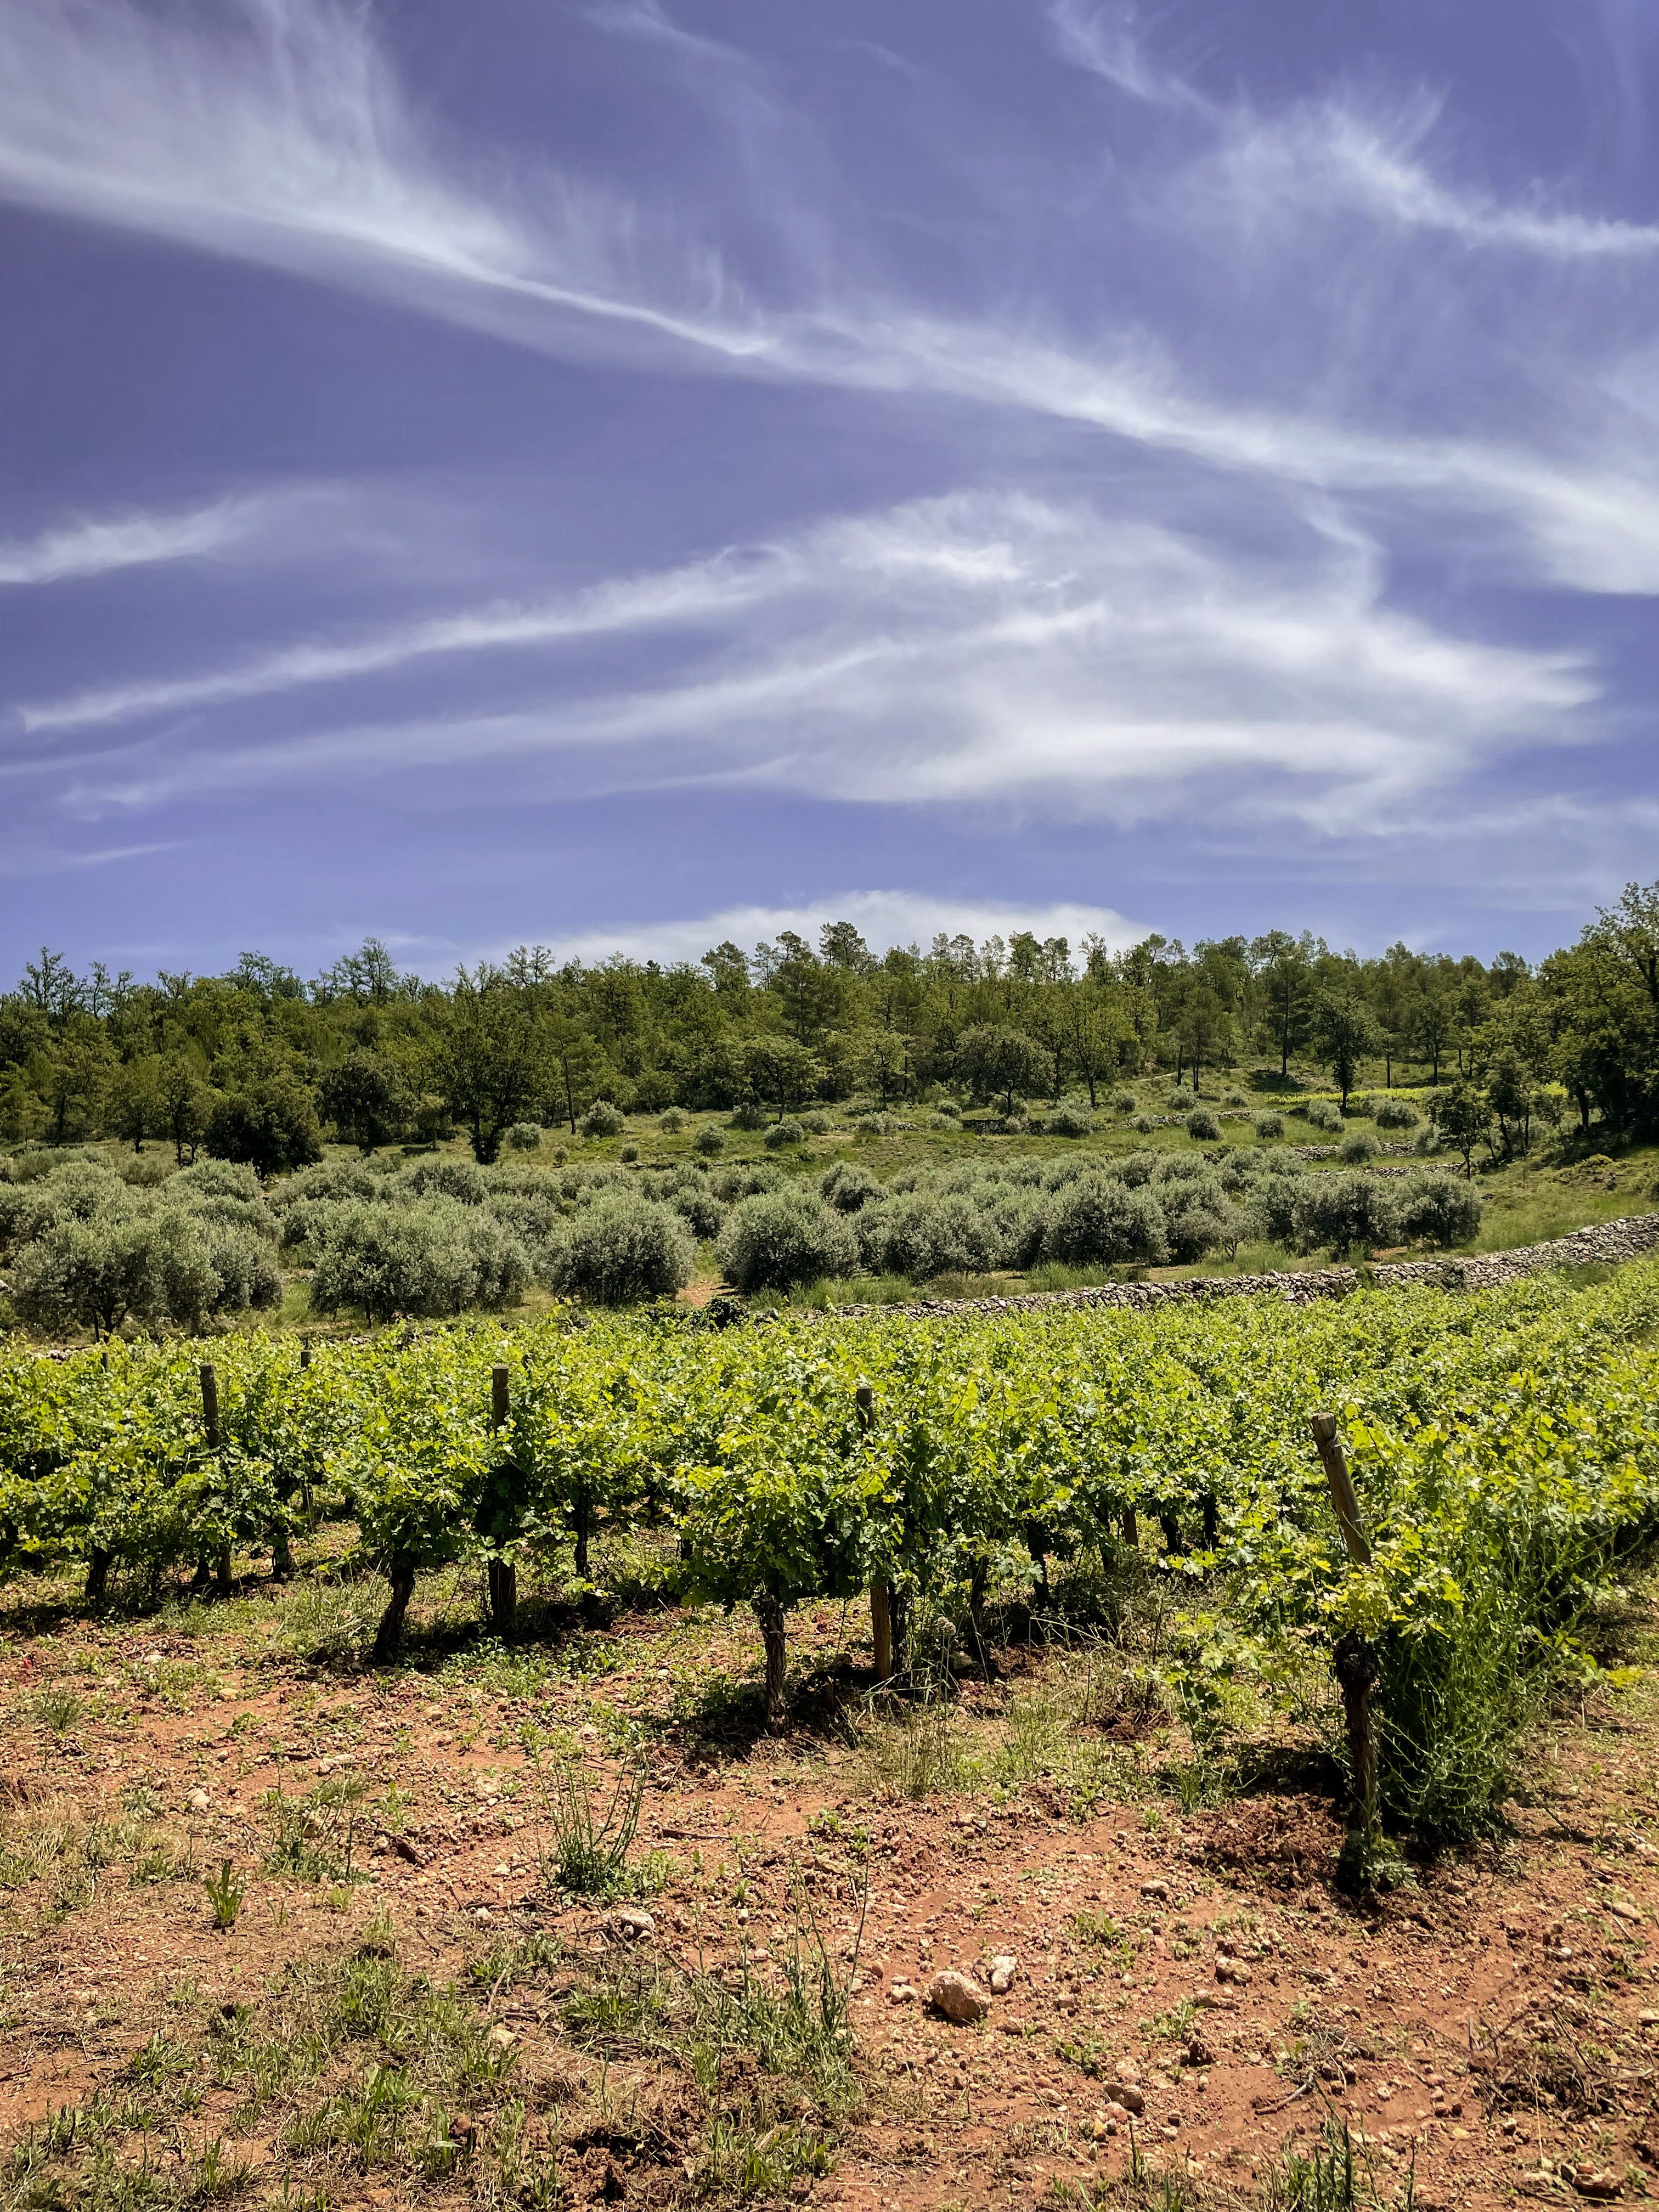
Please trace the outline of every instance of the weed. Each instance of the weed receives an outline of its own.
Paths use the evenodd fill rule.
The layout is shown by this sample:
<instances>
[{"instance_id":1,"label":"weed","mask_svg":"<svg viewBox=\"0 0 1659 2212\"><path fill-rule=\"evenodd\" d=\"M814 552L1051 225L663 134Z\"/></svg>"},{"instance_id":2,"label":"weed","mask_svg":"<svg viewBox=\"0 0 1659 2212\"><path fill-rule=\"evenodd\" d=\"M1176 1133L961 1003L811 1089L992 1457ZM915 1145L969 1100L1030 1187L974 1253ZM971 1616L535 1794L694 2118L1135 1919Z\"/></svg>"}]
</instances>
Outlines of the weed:
<instances>
[{"instance_id":1,"label":"weed","mask_svg":"<svg viewBox=\"0 0 1659 2212\"><path fill-rule=\"evenodd\" d=\"M264 1863L268 1871L314 1882L355 1880L353 1861L367 1786L354 1775L328 1777L305 1799L289 1798L278 1789L269 1792L262 1802L272 1826L272 1842Z\"/></svg>"},{"instance_id":2,"label":"weed","mask_svg":"<svg viewBox=\"0 0 1659 2212\"><path fill-rule=\"evenodd\" d=\"M1332 2114L1326 2118L1320 2137L1305 2154L1293 2145L1287 2147L1267 2177L1264 2191L1265 2212L1361 2212L1381 2211L1381 2202L1369 2171L1358 2163L1350 2128Z\"/></svg>"},{"instance_id":3,"label":"weed","mask_svg":"<svg viewBox=\"0 0 1659 2212\"><path fill-rule=\"evenodd\" d=\"M623 1893L631 1885L626 1856L636 1833L646 1777L642 1764L624 1770L617 1780L602 1817L595 1818L595 1787L580 1760L556 1757L544 1764L538 1747L532 1747L529 1756L544 1819L537 1826L537 1852L544 1881L572 1895L611 1897Z\"/></svg>"},{"instance_id":4,"label":"weed","mask_svg":"<svg viewBox=\"0 0 1659 2212\"><path fill-rule=\"evenodd\" d=\"M217 1875L208 1875L203 1881L213 1911L213 1924L216 1929L228 1929L234 1926L246 1896L248 1885L246 1876L239 1878L234 1870L232 1861L228 1856L222 1861Z\"/></svg>"},{"instance_id":5,"label":"weed","mask_svg":"<svg viewBox=\"0 0 1659 2212\"><path fill-rule=\"evenodd\" d=\"M56 1685L41 1692L33 1700L33 1711L37 1721L47 1727L55 1736L63 1737L70 1732L88 1711L86 1701L78 1692L66 1685Z\"/></svg>"}]
</instances>

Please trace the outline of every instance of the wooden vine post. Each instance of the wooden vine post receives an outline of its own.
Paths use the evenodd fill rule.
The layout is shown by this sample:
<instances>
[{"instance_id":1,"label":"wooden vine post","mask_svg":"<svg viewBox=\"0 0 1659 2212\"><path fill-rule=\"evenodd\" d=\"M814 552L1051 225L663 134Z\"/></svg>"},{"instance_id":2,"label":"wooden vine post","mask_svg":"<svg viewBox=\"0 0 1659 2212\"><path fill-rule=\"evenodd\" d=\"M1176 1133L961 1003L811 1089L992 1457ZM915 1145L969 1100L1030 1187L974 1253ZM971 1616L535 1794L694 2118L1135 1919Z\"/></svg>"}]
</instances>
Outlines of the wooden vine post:
<instances>
[{"instance_id":1,"label":"wooden vine post","mask_svg":"<svg viewBox=\"0 0 1659 2212\"><path fill-rule=\"evenodd\" d=\"M217 1453L222 1448L216 1370L212 1362L203 1362L199 1369L204 1442L210 1453ZM228 1540L220 1546L216 1559L215 1577L220 1595L228 1597L233 1588L231 1546Z\"/></svg>"},{"instance_id":2,"label":"wooden vine post","mask_svg":"<svg viewBox=\"0 0 1659 2212\"><path fill-rule=\"evenodd\" d=\"M515 1623L517 1600L517 1574L514 1562L495 1557L489 1563L489 1592L492 1620L498 1632L507 1635ZM498 1432L506 1427L509 1418L509 1370L502 1364L491 1369L492 1402L490 1430ZM509 1532L507 1526L514 1502L505 1486L497 1487L495 1500L496 1526L489 1532L499 1540ZM498 1468L495 1474L497 1486L511 1483L507 1471Z\"/></svg>"},{"instance_id":3,"label":"wooden vine post","mask_svg":"<svg viewBox=\"0 0 1659 2212\"><path fill-rule=\"evenodd\" d=\"M1349 1629L1339 1638L1333 1653L1333 1666L1342 1695L1352 1777L1352 1798L1349 1818L1349 1850L1345 1856L1370 1855L1381 1843L1377 1745L1370 1698L1380 1676L1380 1666L1371 1641L1358 1630ZM1336 1418L1327 1412L1314 1414L1310 1427L1323 1466L1346 1549L1352 1565L1369 1568L1372 1559L1350 1472L1339 1440Z\"/></svg>"},{"instance_id":4,"label":"wooden vine post","mask_svg":"<svg viewBox=\"0 0 1659 2212\"><path fill-rule=\"evenodd\" d=\"M891 1589L884 1579L872 1583L870 1592L875 1676L878 1683L890 1680L896 1672ZM860 1429L867 1432L874 1420L874 1396L872 1386L860 1382L854 1393L856 1415Z\"/></svg>"}]
</instances>

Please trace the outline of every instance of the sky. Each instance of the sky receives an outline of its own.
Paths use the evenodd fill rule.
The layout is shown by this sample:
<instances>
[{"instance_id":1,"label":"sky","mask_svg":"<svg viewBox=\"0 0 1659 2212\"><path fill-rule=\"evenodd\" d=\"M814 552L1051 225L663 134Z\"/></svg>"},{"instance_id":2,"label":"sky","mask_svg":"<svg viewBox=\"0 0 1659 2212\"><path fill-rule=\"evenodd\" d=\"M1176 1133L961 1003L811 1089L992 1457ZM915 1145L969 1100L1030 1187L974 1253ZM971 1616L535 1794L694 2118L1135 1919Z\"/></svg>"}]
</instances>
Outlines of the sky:
<instances>
[{"instance_id":1,"label":"sky","mask_svg":"<svg viewBox=\"0 0 1659 2212\"><path fill-rule=\"evenodd\" d=\"M1131 939L1310 927L1338 945L1542 954L1658 864L1659 13L1648 0L7 0L0 20L0 975L46 941L80 962L210 971L255 946L312 974L371 933L431 975L526 943L678 958L845 915L879 946L962 928Z\"/></svg>"}]
</instances>

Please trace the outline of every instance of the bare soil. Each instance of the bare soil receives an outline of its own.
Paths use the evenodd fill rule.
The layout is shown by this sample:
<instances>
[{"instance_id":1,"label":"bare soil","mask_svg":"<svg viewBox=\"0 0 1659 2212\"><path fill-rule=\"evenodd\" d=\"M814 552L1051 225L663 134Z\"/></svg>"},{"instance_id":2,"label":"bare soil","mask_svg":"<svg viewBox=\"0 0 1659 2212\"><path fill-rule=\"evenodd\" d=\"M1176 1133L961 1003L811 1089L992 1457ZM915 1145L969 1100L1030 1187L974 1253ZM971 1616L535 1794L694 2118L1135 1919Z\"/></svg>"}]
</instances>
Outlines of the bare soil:
<instances>
[{"instance_id":1,"label":"bare soil","mask_svg":"<svg viewBox=\"0 0 1659 2212\"><path fill-rule=\"evenodd\" d=\"M1194 1790L1179 1736L1157 1714L1073 1730L1085 1764L996 1764L1020 1699L1042 1698L1066 1656L1012 1644L945 1723L979 1759L915 1801L896 1794L894 1750L921 1742L915 1717L868 1701L867 1625L827 1607L793 1624L793 1729L775 1741L758 1733L750 1624L660 1605L511 1648L472 1635L470 1588L423 1589L425 1633L408 1666L373 1674L354 1655L379 1590L249 1586L233 1603L85 1622L34 1592L7 1618L0 1666L6 1752L0 1796L0 2125L11 2160L3 2201L29 2205L265 2201L309 2206L811 2199L851 2209L1108 2202L1172 2207L1285 2203L1296 2155L1346 2128L1357 2166L1352 2191L1306 2203L1453 2208L1648 2195L1659 2166L1653 1930L1659 1909L1654 1693L1647 1672L1540 1736L1504 1832L1364 1904L1336 1889L1334 1784L1304 1745L1279 1745L1274 1787ZM854 2052L845 2094L728 2042L713 2078L696 2050L711 1990L782 1991L793 1959L816 1990L820 1954L847 1998ZM634 1911L562 1893L549 1877L557 1829L538 1774L562 1748L597 1783L643 1763ZM915 1994L945 1967L985 1982L999 1954L1019 1965L978 2026L952 2026ZM222 1929L204 1883L226 1863L246 1893ZM365 2026L368 1981L386 2000Z\"/></svg>"}]
</instances>

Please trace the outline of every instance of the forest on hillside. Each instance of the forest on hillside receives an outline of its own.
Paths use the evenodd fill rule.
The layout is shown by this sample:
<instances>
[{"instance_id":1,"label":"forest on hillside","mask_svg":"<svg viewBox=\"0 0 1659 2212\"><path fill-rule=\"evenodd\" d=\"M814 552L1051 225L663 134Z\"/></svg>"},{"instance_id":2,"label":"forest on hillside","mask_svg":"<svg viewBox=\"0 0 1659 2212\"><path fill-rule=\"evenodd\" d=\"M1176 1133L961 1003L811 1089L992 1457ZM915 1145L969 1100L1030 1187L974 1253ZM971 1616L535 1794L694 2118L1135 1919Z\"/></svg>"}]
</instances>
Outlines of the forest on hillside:
<instances>
[{"instance_id":1,"label":"forest on hillside","mask_svg":"<svg viewBox=\"0 0 1659 2212\"><path fill-rule=\"evenodd\" d=\"M1440 1127L1509 1155L1525 1148L1534 1120L1645 1137L1659 1115L1659 886L1631 885L1569 945L1540 962L1415 952L1401 942L1373 958L1280 931L1194 943L1151 936L1126 951L1018 933L976 945L962 936L876 953L848 922L826 924L815 947L791 932L749 952L726 941L695 963L563 963L532 946L434 983L403 970L374 939L311 981L258 952L221 975L162 972L147 982L96 962L85 975L46 948L0 1002L0 1141L63 1145L96 1137L170 1144L181 1164L205 1152L271 1175L315 1162L326 1135L364 1151L465 1134L479 1163L491 1164L515 1126L576 1127L597 1106L654 1114L676 1106L783 1115L862 1097L878 1109L950 1094L1013 1120L1032 1102L1100 1101L1114 1084L1161 1072L1193 1091L1248 1061L1259 1084L1312 1066L1343 1098L1362 1084L1435 1085Z\"/></svg>"}]
</instances>

